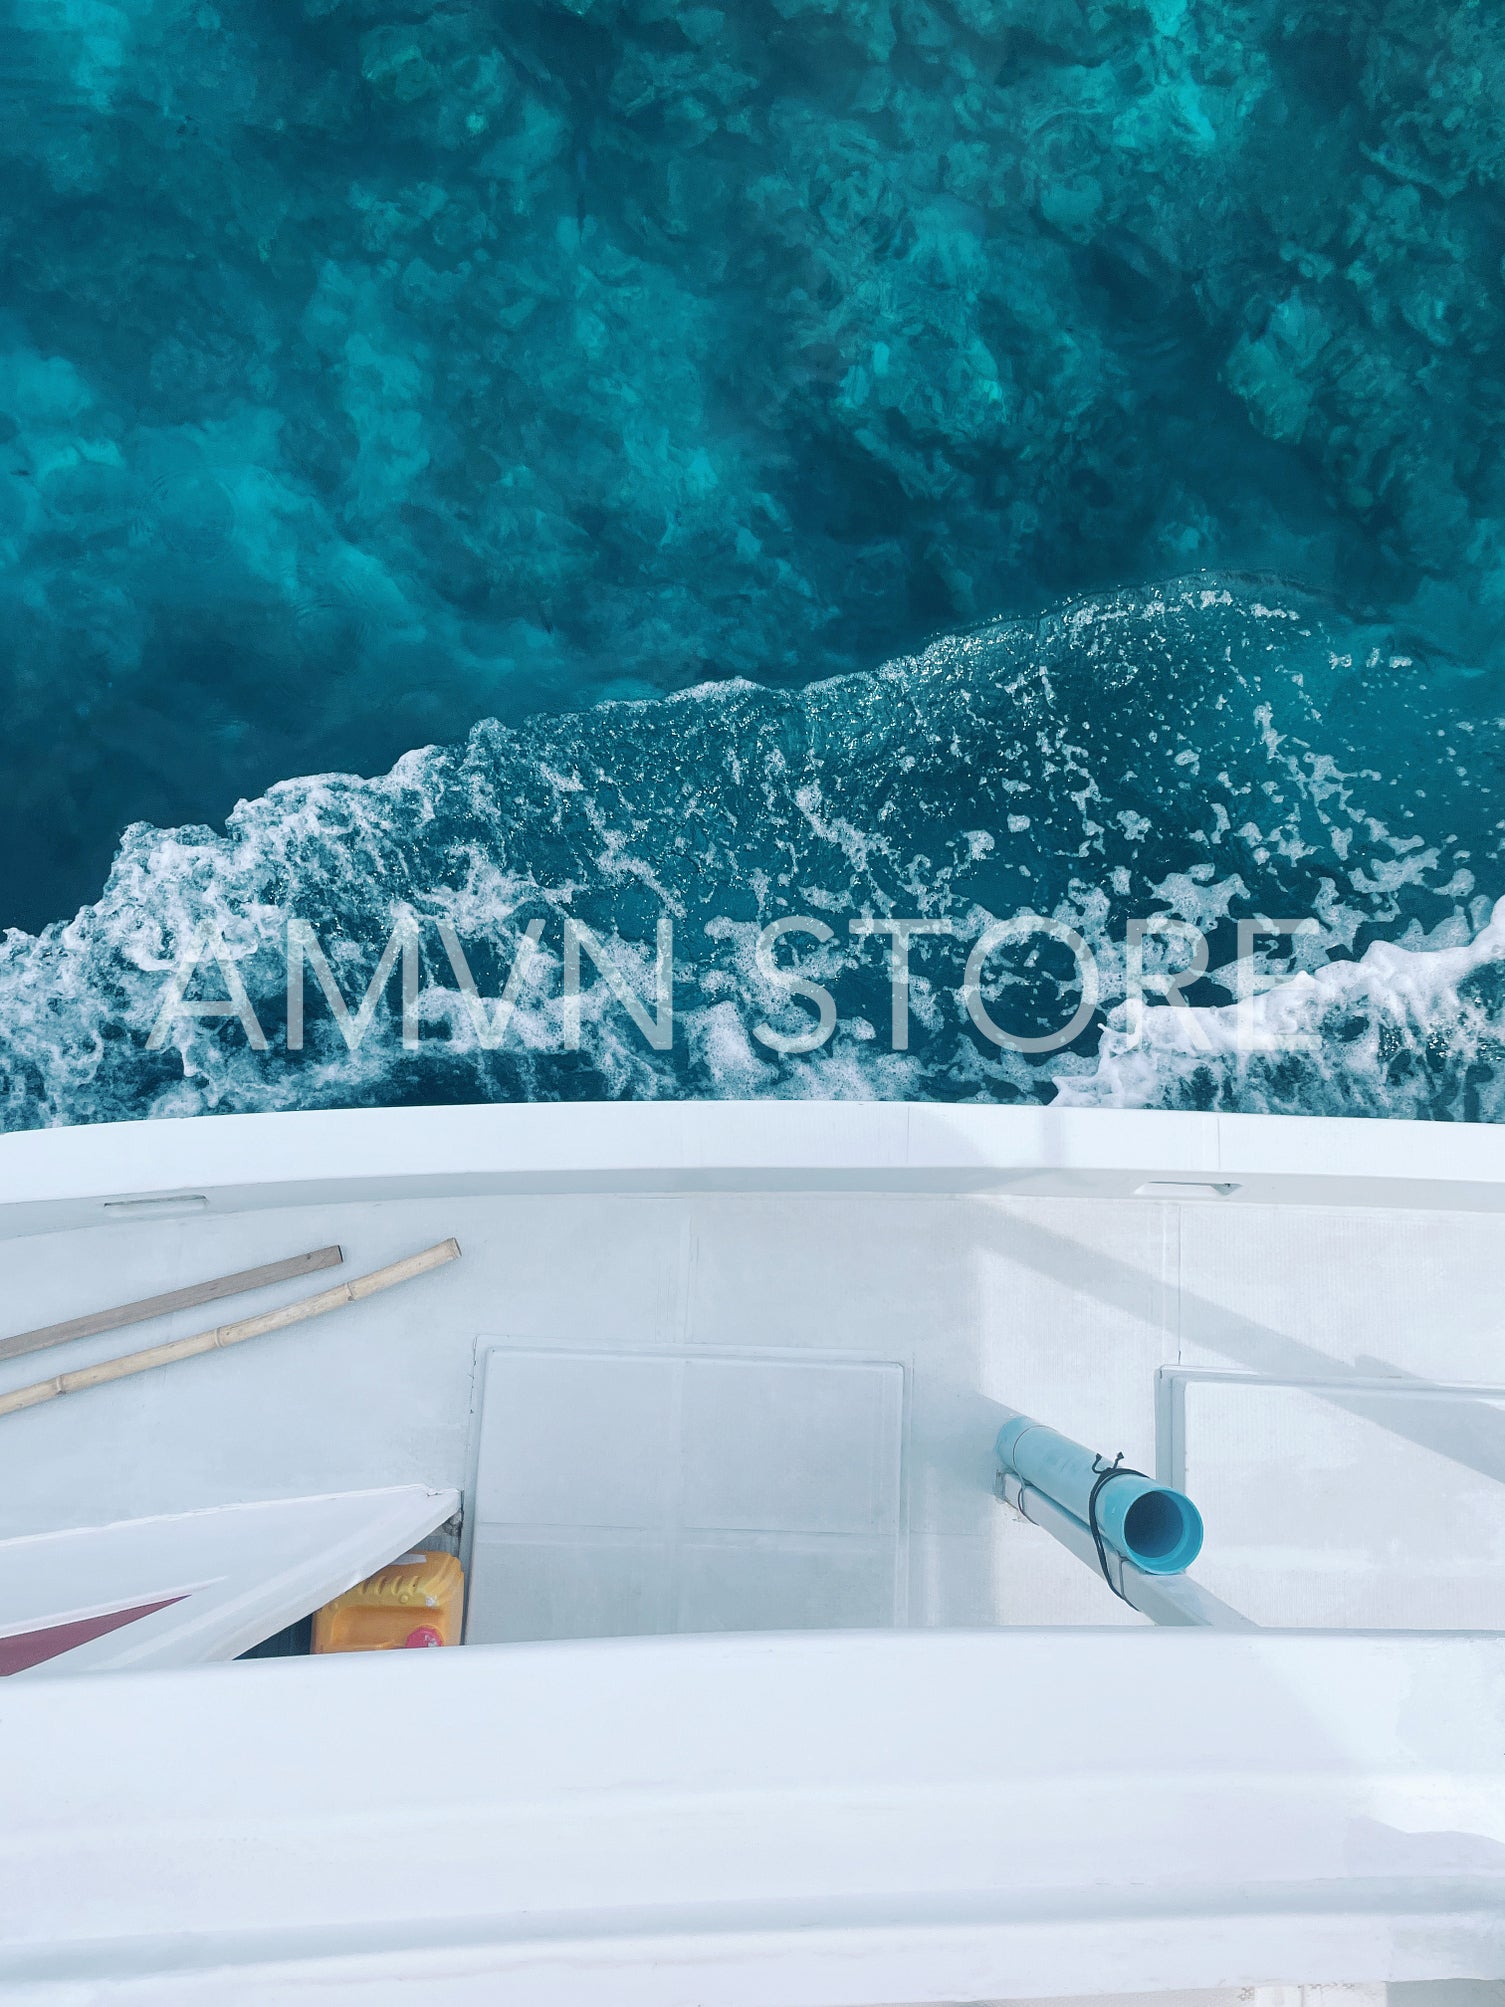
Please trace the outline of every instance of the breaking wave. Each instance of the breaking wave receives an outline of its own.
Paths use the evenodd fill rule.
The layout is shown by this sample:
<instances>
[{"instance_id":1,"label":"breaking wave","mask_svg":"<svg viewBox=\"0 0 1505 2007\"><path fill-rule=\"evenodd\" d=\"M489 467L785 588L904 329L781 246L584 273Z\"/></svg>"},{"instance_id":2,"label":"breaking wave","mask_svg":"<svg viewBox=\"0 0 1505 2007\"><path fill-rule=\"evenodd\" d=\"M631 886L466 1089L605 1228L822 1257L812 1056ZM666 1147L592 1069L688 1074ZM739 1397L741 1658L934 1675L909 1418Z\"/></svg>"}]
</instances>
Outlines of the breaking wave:
<instances>
[{"instance_id":1,"label":"breaking wave","mask_svg":"<svg viewBox=\"0 0 1505 2007\"><path fill-rule=\"evenodd\" d=\"M235 809L225 830L130 828L100 901L36 936L11 932L0 955L0 1085L6 1127L218 1112L427 1102L640 1096L925 1097L1495 1119L1505 1115L1505 916L1499 779L1505 733L1486 681L1421 658L1393 634L1270 581L1216 577L1074 603L1036 621L996 623L880 669L787 693L735 682L508 727L485 721L461 745L410 752L386 776L291 779ZM1022 1052L982 1037L962 995L967 950L993 919L1036 914L1076 930L1095 956L1102 992L1090 1022L1065 1050ZM985 1008L1020 1037L1052 1034L1082 1002L1078 965L1061 941L1040 934L988 960ZM410 927L418 960L407 1046L401 1036L398 959L362 1038L309 987L303 1048L288 1039L288 922L306 923L353 1011L396 928ZM589 929L633 986L650 994L659 920L673 925L674 1043L658 1050L587 959L578 1048L571 1051L561 981L565 917ZM1128 922L1160 914L1203 930L1210 971L1182 992L1187 1008L1126 1003ZM758 1033L799 1041L816 1018L758 951L759 931L781 916L806 916L831 932L789 937L774 958L831 992L836 1027L814 1050L781 1053ZM893 1038L888 943L850 930L865 915L943 920L952 931L912 940L908 1047ZM265 1041L258 1051L242 1014L170 1016L151 1045L175 965L209 941L224 944L191 978L184 1004L224 998L230 966ZM1239 969L1266 993L1243 1006L1258 1033L1300 1031L1307 1045L1255 1051L1236 1037ZM461 987L445 929L481 997L496 998L517 971L506 1028ZM1238 922L1302 921L1300 933L1263 936L1238 968ZM531 922L538 952L517 959ZM1147 949L1172 954L1175 929Z\"/></svg>"}]
</instances>

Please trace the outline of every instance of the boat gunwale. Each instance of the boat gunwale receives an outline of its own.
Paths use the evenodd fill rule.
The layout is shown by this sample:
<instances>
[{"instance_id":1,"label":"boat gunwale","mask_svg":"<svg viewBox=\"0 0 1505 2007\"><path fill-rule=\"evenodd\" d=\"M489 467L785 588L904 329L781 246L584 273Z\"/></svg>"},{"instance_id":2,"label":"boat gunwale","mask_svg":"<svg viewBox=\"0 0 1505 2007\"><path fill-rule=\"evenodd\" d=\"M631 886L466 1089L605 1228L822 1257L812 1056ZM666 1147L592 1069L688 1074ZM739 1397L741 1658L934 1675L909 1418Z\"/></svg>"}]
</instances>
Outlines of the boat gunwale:
<instances>
[{"instance_id":1,"label":"boat gunwale","mask_svg":"<svg viewBox=\"0 0 1505 2007\"><path fill-rule=\"evenodd\" d=\"M0 1135L0 1237L134 1220L159 1207L221 1211L354 1200L498 1194L815 1192L945 1196L977 1193L1219 1203L1505 1210L1505 1126L1339 1118L888 1102L685 1101L474 1105L220 1115L61 1127Z\"/></svg>"}]
</instances>

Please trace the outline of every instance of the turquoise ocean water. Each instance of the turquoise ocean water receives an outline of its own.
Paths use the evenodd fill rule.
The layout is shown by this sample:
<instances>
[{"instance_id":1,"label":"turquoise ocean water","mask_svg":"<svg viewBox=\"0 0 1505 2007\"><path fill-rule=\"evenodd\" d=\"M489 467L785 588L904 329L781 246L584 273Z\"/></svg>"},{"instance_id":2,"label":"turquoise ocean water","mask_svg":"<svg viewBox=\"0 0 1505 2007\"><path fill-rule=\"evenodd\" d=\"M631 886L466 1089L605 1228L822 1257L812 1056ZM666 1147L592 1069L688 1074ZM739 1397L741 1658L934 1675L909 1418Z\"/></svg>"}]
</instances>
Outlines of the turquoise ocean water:
<instances>
[{"instance_id":1,"label":"turquoise ocean water","mask_svg":"<svg viewBox=\"0 0 1505 2007\"><path fill-rule=\"evenodd\" d=\"M651 0L5 0L0 7L0 922L0 1087L7 1126L244 1109L589 1095L897 1095L1494 1119L1505 1115L1505 808L1501 804L1505 590L1505 12L1465 0L745 0L722 7ZM397 926L412 943L405 1047L400 953L364 1036L348 1039L312 976L301 1047L288 1029L288 924L310 928L353 1009ZM660 1047L587 963L578 1039L560 994L571 919L648 995L661 921L672 930L674 1041ZM1202 930L1209 959L1182 1012L1126 1009L1130 923L1160 917ZM1048 1039L1083 999L1066 928L1090 951L1100 994L1068 1044L1030 1051L986 1037L963 992L968 950L996 919L1052 922L989 960L981 1000L1021 1038ZM887 945L850 927L899 915L948 926L912 941L909 1036L895 1039ZM533 922L505 1027L467 1000L450 942L483 997L500 995ZM1240 958L1239 924L1306 923ZM163 994L188 953L203 961L162 1024ZM792 916L809 928L759 951L761 930ZM1230 998L1273 984L1244 1026Z\"/></svg>"}]
</instances>

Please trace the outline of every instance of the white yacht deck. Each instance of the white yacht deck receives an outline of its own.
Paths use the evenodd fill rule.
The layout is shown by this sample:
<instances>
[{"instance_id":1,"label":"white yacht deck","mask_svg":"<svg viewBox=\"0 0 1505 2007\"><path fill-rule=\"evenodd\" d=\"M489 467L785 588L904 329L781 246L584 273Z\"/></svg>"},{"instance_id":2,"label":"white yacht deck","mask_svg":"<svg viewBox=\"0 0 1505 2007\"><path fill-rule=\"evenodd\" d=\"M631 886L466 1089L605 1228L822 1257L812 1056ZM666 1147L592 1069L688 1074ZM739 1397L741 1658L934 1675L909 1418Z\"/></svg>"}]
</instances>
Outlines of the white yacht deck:
<instances>
[{"instance_id":1,"label":"white yacht deck","mask_svg":"<svg viewBox=\"0 0 1505 2007\"><path fill-rule=\"evenodd\" d=\"M338 1243L351 1278L456 1237L460 1259L322 1318L0 1417L12 1664L0 1726L0 1998L30 2007L309 2006L840 2007L1136 1993L1179 2006L1342 2007L1498 2006L1505 1965L1501 1728L1505 1720L1505 1307L1498 1285L1505 1131L978 1108L717 1106L481 1108L205 1120L0 1138L0 1270L12 1334ZM1012 1408L1191 1490L1207 1522L1194 1580L1252 1628L1154 1629L1080 1559L996 1498L994 1436ZM199 1668L378 1565L444 1517L471 1577L465 1649ZM203 1327L200 1308L0 1363L0 1392ZM51 1617L130 1622L44 1663L25 1653ZM236 1302L236 1316L305 1295L293 1280Z\"/></svg>"},{"instance_id":2,"label":"white yacht deck","mask_svg":"<svg viewBox=\"0 0 1505 2007\"><path fill-rule=\"evenodd\" d=\"M1140 1621L1088 1570L994 1499L992 1441L1005 1403L1194 1491L1208 1524L1197 1580L1262 1623L1505 1627L1505 1301L1499 1286L1505 1135L1416 1125L984 1109L716 1104L708 1106L477 1108L235 1118L7 1136L0 1149L0 1264L11 1331L338 1241L350 1276L454 1235L464 1254L445 1270L315 1323L2 1419L7 1474L0 1528L7 1536L223 1504L413 1484L463 1492L473 1639L832 1624L937 1626ZM206 1312L69 1345L70 1368L204 1325ZM0 1394L58 1369L52 1355L0 1363ZM246 1310L304 1293L296 1282L248 1299Z\"/></svg>"}]
</instances>

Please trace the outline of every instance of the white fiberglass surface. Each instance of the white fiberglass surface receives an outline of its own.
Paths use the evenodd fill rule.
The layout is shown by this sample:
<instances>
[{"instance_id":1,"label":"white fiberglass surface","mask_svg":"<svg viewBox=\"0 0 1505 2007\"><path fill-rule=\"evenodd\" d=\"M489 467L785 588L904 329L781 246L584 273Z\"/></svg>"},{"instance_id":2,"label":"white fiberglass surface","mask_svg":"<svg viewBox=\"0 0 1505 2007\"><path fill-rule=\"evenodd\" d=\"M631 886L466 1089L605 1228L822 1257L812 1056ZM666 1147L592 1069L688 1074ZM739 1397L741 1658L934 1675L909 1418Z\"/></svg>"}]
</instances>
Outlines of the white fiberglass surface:
<instances>
[{"instance_id":1,"label":"white fiberglass surface","mask_svg":"<svg viewBox=\"0 0 1505 2007\"><path fill-rule=\"evenodd\" d=\"M870 1620L945 1626L1027 1622L1138 1622L1085 1567L993 1498L993 1447L1002 1405L1019 1407L1110 1456L1155 1469L1157 1374L1182 1365L1292 1382L1358 1375L1460 1388L1505 1384L1505 1307L1497 1287L1498 1224L1490 1214L1198 1204L1128 1198L761 1191L624 1194L589 1192L509 1193L227 1211L17 1237L5 1243L8 1328L20 1330L338 1240L355 1275L455 1234L463 1253L449 1268L324 1319L0 1419L8 1481L0 1498L0 1532L15 1535L246 1501L407 1484L472 1489L480 1458L481 1354L489 1342L526 1352L692 1360L738 1355L801 1371L766 1381L751 1407L777 1415L800 1389L867 1387L860 1373L885 1370L904 1383L900 1529L885 1519L873 1538L895 1541L893 1603L875 1604L872 1554L861 1606ZM189 1313L0 1366L0 1391L196 1328L204 1313ZM513 1528L559 1523L538 1499L471 1516ZM821 1542L834 1530L824 1505L785 1535ZM1368 1460L1381 1475L1405 1442L1382 1427ZM249 1310L302 1293L296 1282L247 1300ZM771 1471L796 1445L765 1441L758 1455ZM620 1466L638 1452L630 1429L610 1449ZM1324 1536L1315 1518L1307 1532L1313 1557ZM821 1380L832 1361L855 1377ZM781 1589L762 1606L785 1616ZM518 1634L522 1604L499 1633ZM1216 1562L1214 1532L1198 1571ZM780 1530L743 1524L737 1537Z\"/></svg>"},{"instance_id":2,"label":"white fiberglass surface","mask_svg":"<svg viewBox=\"0 0 1505 2007\"><path fill-rule=\"evenodd\" d=\"M1505 1630L1505 1517L1500 1508L1505 1475L1505 1387L1437 1387L1407 1379L1353 1375L1308 1383L1194 1376L1177 1379L1166 1389L1175 1481L1194 1490L1206 1521L1209 1549L1198 1573L1206 1586L1260 1624Z\"/></svg>"},{"instance_id":3,"label":"white fiberglass surface","mask_svg":"<svg viewBox=\"0 0 1505 2007\"><path fill-rule=\"evenodd\" d=\"M902 1476L904 1369L896 1363L754 1352L649 1353L516 1349L498 1345L485 1351L477 1471L472 1496L468 1642L746 1629L870 1628L904 1619Z\"/></svg>"},{"instance_id":4,"label":"white fiberglass surface","mask_svg":"<svg viewBox=\"0 0 1505 2007\"><path fill-rule=\"evenodd\" d=\"M1501 1639L1165 1631L1009 1632L640 1639L387 1654L14 1687L0 1722L0 1994L27 2002L241 2003L554 2007L743 2007L787 2001L822 2007L1255 1985L1274 1972L1383 1980L1505 1975Z\"/></svg>"}]
</instances>

